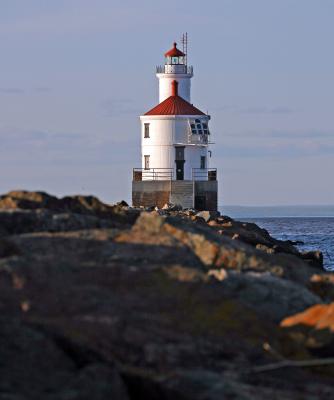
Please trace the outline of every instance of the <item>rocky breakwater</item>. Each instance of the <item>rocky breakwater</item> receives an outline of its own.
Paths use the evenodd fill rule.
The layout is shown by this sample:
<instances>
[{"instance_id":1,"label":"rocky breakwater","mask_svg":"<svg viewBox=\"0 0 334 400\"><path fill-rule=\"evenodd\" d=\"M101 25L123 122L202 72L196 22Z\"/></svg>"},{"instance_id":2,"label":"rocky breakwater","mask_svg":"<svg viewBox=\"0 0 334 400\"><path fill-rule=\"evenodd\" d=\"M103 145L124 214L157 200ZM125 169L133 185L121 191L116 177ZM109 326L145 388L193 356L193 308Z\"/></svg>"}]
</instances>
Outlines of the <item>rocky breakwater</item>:
<instances>
[{"instance_id":1,"label":"rocky breakwater","mask_svg":"<svg viewBox=\"0 0 334 400\"><path fill-rule=\"evenodd\" d=\"M290 243L275 240L264 230L253 224L241 223L214 213L176 210L170 207L150 211L128 207L124 202L112 206L104 204L94 197L75 196L59 199L44 193L30 192L11 192L0 197L0 398L16 400L29 399L57 400L152 399L174 400L219 399L317 399L321 396L334 396L331 367L301 366L292 362L309 362L323 356L310 345L310 325L300 334L301 319L298 315L311 307L327 307L326 303L334 301L331 277L323 272L317 258L303 255ZM327 333L324 349L331 345L331 327ZM295 314L298 327L285 319ZM291 363L290 368L280 368L283 359Z\"/></svg>"}]
</instances>

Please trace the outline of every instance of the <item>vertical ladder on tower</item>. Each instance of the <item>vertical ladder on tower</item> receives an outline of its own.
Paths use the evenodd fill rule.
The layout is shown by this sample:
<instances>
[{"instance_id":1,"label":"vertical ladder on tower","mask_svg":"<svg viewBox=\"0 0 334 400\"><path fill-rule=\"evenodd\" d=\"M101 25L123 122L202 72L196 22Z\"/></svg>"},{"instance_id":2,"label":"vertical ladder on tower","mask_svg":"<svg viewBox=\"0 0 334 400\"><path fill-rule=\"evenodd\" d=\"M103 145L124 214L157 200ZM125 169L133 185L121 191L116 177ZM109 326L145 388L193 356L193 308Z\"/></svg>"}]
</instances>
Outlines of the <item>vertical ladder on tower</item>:
<instances>
[{"instance_id":1,"label":"vertical ladder on tower","mask_svg":"<svg viewBox=\"0 0 334 400\"><path fill-rule=\"evenodd\" d=\"M185 55L185 65L187 65L187 60L188 44L188 36L187 32L185 33L183 33L181 39L182 46L182 50Z\"/></svg>"}]
</instances>

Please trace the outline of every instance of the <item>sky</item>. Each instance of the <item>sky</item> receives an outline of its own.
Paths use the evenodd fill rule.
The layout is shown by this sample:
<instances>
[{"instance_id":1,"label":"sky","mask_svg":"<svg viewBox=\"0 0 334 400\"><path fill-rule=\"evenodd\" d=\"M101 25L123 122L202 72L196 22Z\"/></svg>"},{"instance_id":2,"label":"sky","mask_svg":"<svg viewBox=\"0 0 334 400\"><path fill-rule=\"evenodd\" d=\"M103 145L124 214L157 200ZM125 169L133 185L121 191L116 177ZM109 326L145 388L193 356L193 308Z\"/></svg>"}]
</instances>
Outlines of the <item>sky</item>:
<instances>
[{"instance_id":1,"label":"sky","mask_svg":"<svg viewBox=\"0 0 334 400\"><path fill-rule=\"evenodd\" d=\"M213 148L211 166L218 168L219 184L219 204L242 205L334 204L334 55L333 48L334 26L334 0L211 0L203 1L113 0L0 0L0 41L1 57L0 82L0 194L14 189L41 190L60 196L71 194L94 194L106 202L131 201L132 167L140 167L140 129L139 116L158 103L158 85L154 66L164 63L163 54L187 31L189 36L188 62L195 67L192 82L192 101L195 106L210 113Z\"/></svg>"}]
</instances>

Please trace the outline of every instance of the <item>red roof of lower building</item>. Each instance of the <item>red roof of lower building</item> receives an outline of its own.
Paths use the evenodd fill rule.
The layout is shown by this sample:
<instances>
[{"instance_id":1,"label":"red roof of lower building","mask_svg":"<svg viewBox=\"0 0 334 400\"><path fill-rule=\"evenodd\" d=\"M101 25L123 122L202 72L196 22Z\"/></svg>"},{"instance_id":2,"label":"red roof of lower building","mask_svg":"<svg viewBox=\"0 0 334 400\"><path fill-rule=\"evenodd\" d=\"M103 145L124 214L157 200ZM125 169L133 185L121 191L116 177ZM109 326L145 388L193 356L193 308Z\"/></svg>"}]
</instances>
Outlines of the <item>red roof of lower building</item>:
<instances>
[{"instance_id":1,"label":"red roof of lower building","mask_svg":"<svg viewBox=\"0 0 334 400\"><path fill-rule=\"evenodd\" d=\"M178 95L178 82L173 80L172 85L172 95L144 114L145 116L154 115L207 115L201 111L197 108Z\"/></svg>"}]
</instances>

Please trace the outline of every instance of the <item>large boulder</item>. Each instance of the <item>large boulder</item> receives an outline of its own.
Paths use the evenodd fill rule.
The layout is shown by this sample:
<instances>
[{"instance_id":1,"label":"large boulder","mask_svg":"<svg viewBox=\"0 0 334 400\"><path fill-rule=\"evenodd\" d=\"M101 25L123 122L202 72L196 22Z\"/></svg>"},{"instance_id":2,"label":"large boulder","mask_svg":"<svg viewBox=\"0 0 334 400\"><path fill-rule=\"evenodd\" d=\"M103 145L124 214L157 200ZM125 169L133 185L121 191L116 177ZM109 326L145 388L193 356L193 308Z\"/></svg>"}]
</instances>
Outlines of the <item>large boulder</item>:
<instances>
[{"instance_id":1,"label":"large boulder","mask_svg":"<svg viewBox=\"0 0 334 400\"><path fill-rule=\"evenodd\" d=\"M155 244L161 243L168 244L173 243L186 248L194 254L208 269L217 268L221 268L230 269L236 271L247 271L268 272L276 276L292 280L302 285L307 284L310 278L317 270L304 262L298 257L291 254L285 254L281 253L272 255L256 249L251 246L220 234L209 226L200 224L195 224L187 220L177 217L162 217L155 214L142 213L131 230L120 234L118 240L132 243Z\"/></svg>"},{"instance_id":2,"label":"large boulder","mask_svg":"<svg viewBox=\"0 0 334 400\"><path fill-rule=\"evenodd\" d=\"M254 366L270 364L283 358L310 358L313 350L291 336L289 330L280 328L277 322L288 314L297 312L322 301L309 290L310 278L318 271L293 254L272 254L219 232L219 218L206 222L192 213L165 210L160 217L161 209L146 213L121 204L105 209L92 199L83 199L55 200L41 194L39 199L22 194L26 201L40 203L36 207L30 203L0 212L0 325L0 398L32 400L138 399L194 400L234 398L238 399L297 398L301 393L306 400L316 399L319 393L329 398L333 397L334 390L325 376L315 376L311 370L294 371L293 381L289 371L253 373ZM19 195L10 195L21 201Z\"/></svg>"},{"instance_id":3,"label":"large boulder","mask_svg":"<svg viewBox=\"0 0 334 400\"><path fill-rule=\"evenodd\" d=\"M134 209L129 210L125 209L124 202L112 206L104 203L94 196L84 196L80 195L70 196L66 196L60 199L42 192L16 191L12 191L4 195L0 196L0 209L7 210L48 210L60 213L72 213L89 215L102 218L125 219L132 223L133 223L139 214L139 211Z\"/></svg>"},{"instance_id":4,"label":"large boulder","mask_svg":"<svg viewBox=\"0 0 334 400\"><path fill-rule=\"evenodd\" d=\"M227 216L223 216L211 220L207 223L221 235L226 236L250 245L269 254L275 254L279 253L295 255L314 267L321 268L323 267L323 254L319 251L313 251L301 253L295 246L296 242L279 240L271 237L267 230L261 228L254 223L237 221Z\"/></svg>"},{"instance_id":5,"label":"large boulder","mask_svg":"<svg viewBox=\"0 0 334 400\"><path fill-rule=\"evenodd\" d=\"M11 191L6 194L1 196L0 197L0 209L25 209L56 208L59 201L56 196L52 196L44 192L16 191Z\"/></svg>"},{"instance_id":6,"label":"large boulder","mask_svg":"<svg viewBox=\"0 0 334 400\"><path fill-rule=\"evenodd\" d=\"M13 191L0 197L0 235L44 231L64 231L84 229L106 228L131 226L135 221L140 213L139 210L127 208L122 202L113 206L108 205L102 202L94 196L67 196L60 199L43 192Z\"/></svg>"},{"instance_id":7,"label":"large boulder","mask_svg":"<svg viewBox=\"0 0 334 400\"><path fill-rule=\"evenodd\" d=\"M119 226L119 220L110 218L107 219L89 215L66 212L63 213L50 211L50 210L39 209L37 210L8 210L0 211L0 223L2 235L6 235L46 231L53 232L61 232L85 229L110 228Z\"/></svg>"},{"instance_id":8,"label":"large boulder","mask_svg":"<svg viewBox=\"0 0 334 400\"><path fill-rule=\"evenodd\" d=\"M251 272L243 274L232 272L228 272L221 283L223 293L229 298L237 299L252 309L262 317L273 321L278 322L283 318L290 313L296 313L321 301L319 297L312 293L306 288L294 282L285 279L281 279L271 274L265 273L260 274Z\"/></svg>"},{"instance_id":9,"label":"large boulder","mask_svg":"<svg viewBox=\"0 0 334 400\"><path fill-rule=\"evenodd\" d=\"M204 221L208 223L208 222L213 221L220 215L219 212L215 211L199 211L195 216L196 218L200 218L204 220Z\"/></svg>"}]
</instances>

